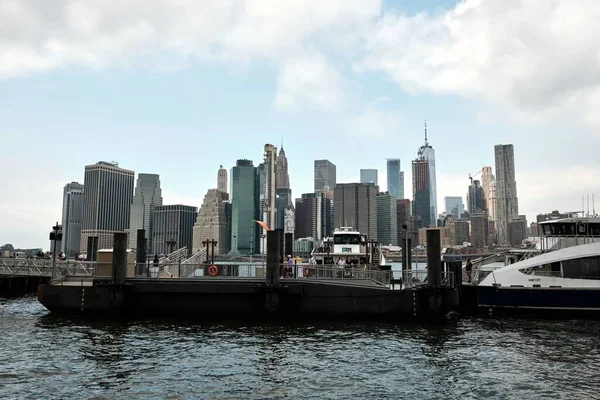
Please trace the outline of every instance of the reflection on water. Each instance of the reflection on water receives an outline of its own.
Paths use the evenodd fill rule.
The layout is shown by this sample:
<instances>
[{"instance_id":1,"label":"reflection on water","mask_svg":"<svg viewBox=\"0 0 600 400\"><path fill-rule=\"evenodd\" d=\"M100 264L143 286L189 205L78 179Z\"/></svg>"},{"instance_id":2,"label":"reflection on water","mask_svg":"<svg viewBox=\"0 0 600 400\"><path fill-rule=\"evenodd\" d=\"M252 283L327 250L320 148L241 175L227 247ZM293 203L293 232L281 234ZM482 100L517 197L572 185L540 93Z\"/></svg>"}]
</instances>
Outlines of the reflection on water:
<instances>
[{"instance_id":1,"label":"reflection on water","mask_svg":"<svg viewBox=\"0 0 600 400\"><path fill-rule=\"evenodd\" d=\"M51 316L32 298L0 301L0 398L182 398L238 399L243 398L405 398L418 399L491 398L594 398L600 386L600 353L596 333L600 327L600 322L586 321L561 322L507 319L449 319L433 324L400 323L396 324L267 324L255 325L239 322L202 324L180 321L155 321L113 322L72 319Z\"/></svg>"}]
</instances>

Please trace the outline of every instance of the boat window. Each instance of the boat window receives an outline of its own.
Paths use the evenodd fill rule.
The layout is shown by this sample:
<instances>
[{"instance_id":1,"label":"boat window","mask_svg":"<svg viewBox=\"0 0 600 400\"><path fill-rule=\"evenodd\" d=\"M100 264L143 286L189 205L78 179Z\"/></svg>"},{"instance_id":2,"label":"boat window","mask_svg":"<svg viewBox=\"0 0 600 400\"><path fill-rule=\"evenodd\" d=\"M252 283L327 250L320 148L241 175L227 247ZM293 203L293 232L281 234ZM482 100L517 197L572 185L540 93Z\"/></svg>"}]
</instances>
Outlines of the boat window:
<instances>
[{"instance_id":1,"label":"boat window","mask_svg":"<svg viewBox=\"0 0 600 400\"><path fill-rule=\"evenodd\" d=\"M560 262L553 262L550 266L550 276L560 277L561 275L561 267Z\"/></svg>"},{"instance_id":2,"label":"boat window","mask_svg":"<svg viewBox=\"0 0 600 400\"><path fill-rule=\"evenodd\" d=\"M544 235L549 236L576 236L576 228L575 223L567 222L565 223L558 223L546 224L543 229ZM578 234L586 234L584 232Z\"/></svg>"},{"instance_id":3,"label":"boat window","mask_svg":"<svg viewBox=\"0 0 600 400\"><path fill-rule=\"evenodd\" d=\"M356 245L360 244L360 235L352 234L341 234L339 235L335 235L334 238L334 244L347 244Z\"/></svg>"},{"instance_id":4,"label":"boat window","mask_svg":"<svg viewBox=\"0 0 600 400\"><path fill-rule=\"evenodd\" d=\"M582 279L600 279L600 262L598 257L588 257L586 258L567 260L563 261L562 265L565 278Z\"/></svg>"},{"instance_id":5,"label":"boat window","mask_svg":"<svg viewBox=\"0 0 600 400\"><path fill-rule=\"evenodd\" d=\"M600 224L594 223L590 223L589 225L588 223L589 234L592 236L600 236Z\"/></svg>"}]
</instances>

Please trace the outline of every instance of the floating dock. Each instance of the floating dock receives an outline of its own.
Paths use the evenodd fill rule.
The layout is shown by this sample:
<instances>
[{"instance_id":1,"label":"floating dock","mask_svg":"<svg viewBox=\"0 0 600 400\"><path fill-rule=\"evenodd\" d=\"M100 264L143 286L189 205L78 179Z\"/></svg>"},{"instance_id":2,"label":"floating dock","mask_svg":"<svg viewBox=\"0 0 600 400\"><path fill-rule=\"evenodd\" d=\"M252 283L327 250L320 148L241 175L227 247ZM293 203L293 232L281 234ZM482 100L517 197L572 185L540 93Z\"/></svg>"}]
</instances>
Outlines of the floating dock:
<instances>
[{"instance_id":1,"label":"floating dock","mask_svg":"<svg viewBox=\"0 0 600 400\"><path fill-rule=\"evenodd\" d=\"M281 231L267 231L267 261L263 268L254 268L253 273L243 273L239 269L229 270L208 265L186 266L185 271L176 265L170 277L127 277L127 234L115 233L111 275L104 277L83 277L69 276L38 286L38 300L53 313L72 313L91 316L118 314L128 316L176 316L207 318L297 318L342 317L379 318L398 320L413 318L438 318L457 308L459 303L460 271L442 271L439 230L433 229L427 231L430 257L427 271L403 271L403 280L393 279L392 271L368 266L359 266L342 269L332 266L312 265L296 266L293 278L281 278Z\"/></svg>"}]
</instances>

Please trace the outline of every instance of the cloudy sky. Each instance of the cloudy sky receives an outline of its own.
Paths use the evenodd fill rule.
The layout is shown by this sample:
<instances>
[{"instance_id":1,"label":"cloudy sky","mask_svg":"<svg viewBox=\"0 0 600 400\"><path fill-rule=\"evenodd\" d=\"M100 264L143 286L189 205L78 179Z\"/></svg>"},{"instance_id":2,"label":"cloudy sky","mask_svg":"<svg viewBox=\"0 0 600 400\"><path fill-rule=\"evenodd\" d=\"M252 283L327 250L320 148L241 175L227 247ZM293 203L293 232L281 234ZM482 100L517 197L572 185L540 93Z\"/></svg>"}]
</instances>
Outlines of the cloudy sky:
<instances>
[{"instance_id":1,"label":"cloudy sky","mask_svg":"<svg viewBox=\"0 0 600 400\"><path fill-rule=\"evenodd\" d=\"M581 210L581 195L600 193L598 143L600 130L600 49L595 28L600 22L600 3L596 0L395 0L127 0L0 0L0 171L0 242L22 247L48 247L48 230L61 217L62 187L69 181L83 181L84 166L101 160L118 161L122 167L161 175L165 203L181 203L199 206L207 189L216 186L216 172L221 163L229 169L241 157L260 162L264 143L285 144L294 196L312 191L312 160L326 157L338 166L338 182L358 181L359 168L379 168L381 185L385 186L385 158L402 158L402 167L410 177L410 161L423 141L423 121L427 119L430 141L437 153L438 209L443 212L443 196L465 195L471 175L485 165L494 165L493 144L514 143L520 212L530 219L540 212ZM411 194L410 181L404 191Z\"/></svg>"}]
</instances>

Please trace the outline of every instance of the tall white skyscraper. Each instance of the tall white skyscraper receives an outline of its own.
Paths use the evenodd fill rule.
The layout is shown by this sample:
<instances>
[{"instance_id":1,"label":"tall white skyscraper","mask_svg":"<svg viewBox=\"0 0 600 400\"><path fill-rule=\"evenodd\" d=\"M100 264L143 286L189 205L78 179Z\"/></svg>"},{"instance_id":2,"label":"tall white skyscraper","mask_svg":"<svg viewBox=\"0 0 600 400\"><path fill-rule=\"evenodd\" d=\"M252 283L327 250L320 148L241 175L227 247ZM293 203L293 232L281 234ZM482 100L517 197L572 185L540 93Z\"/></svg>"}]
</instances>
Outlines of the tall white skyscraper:
<instances>
[{"instance_id":1,"label":"tall white skyscraper","mask_svg":"<svg viewBox=\"0 0 600 400\"><path fill-rule=\"evenodd\" d=\"M437 201L436 178L435 151L428 141L427 130L427 126L425 121L425 141L424 146L420 147L418 152L419 158L421 158L428 161L429 170L430 198L430 224L435 227L437 224L438 213L437 212Z\"/></svg>"},{"instance_id":2,"label":"tall white skyscraper","mask_svg":"<svg viewBox=\"0 0 600 400\"><path fill-rule=\"evenodd\" d=\"M217 183L217 190L226 193L228 193L228 177L227 170L221 165L220 164L220 169L218 170Z\"/></svg>"},{"instance_id":3,"label":"tall white skyscraper","mask_svg":"<svg viewBox=\"0 0 600 400\"><path fill-rule=\"evenodd\" d=\"M509 244L508 235L508 224L518 218L518 201L515 175L514 148L511 143L506 145L495 145L496 186L496 222L497 238L498 244L502 245Z\"/></svg>"},{"instance_id":4,"label":"tall white skyscraper","mask_svg":"<svg viewBox=\"0 0 600 400\"><path fill-rule=\"evenodd\" d=\"M267 224L270 228L275 229L277 224L276 217L276 196L277 174L277 148L271 144L265 144L264 149L264 157L263 161L258 168L258 175L260 219ZM266 230L261 228L260 235L260 253L266 254Z\"/></svg>"},{"instance_id":5,"label":"tall white skyscraper","mask_svg":"<svg viewBox=\"0 0 600 400\"><path fill-rule=\"evenodd\" d=\"M484 199L485 207L487 211L488 215L490 221L496 221L496 187L495 178L492 172L492 168L493 167L489 166L482 167L481 177L482 185L484 192Z\"/></svg>"},{"instance_id":6,"label":"tall white skyscraper","mask_svg":"<svg viewBox=\"0 0 600 400\"><path fill-rule=\"evenodd\" d=\"M63 193L62 224L63 237L61 242L61 246L60 250L68 257L72 257L80 251L81 231L82 227L84 191L84 185L77 182L72 182L65 185Z\"/></svg>"},{"instance_id":7,"label":"tall white skyscraper","mask_svg":"<svg viewBox=\"0 0 600 400\"><path fill-rule=\"evenodd\" d=\"M153 249L152 244L153 214L155 207L162 205L162 196L159 175L155 174L151 174L139 173L131 207L129 229L129 248L135 249L137 246L137 229L145 229L145 236L148 241L147 246L148 254L152 254Z\"/></svg>"}]
</instances>

